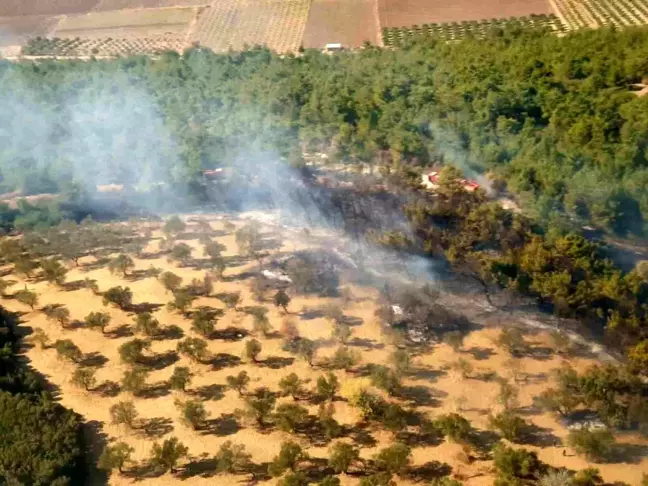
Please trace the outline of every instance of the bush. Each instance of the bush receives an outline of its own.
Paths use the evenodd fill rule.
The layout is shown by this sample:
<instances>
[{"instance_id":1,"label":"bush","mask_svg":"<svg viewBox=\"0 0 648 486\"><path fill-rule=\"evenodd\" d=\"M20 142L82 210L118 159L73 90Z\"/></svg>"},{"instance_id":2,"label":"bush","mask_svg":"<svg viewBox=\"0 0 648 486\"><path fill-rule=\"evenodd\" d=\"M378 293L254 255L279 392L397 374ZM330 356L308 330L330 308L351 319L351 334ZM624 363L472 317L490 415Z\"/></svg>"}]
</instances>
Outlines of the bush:
<instances>
[{"instance_id":1,"label":"bush","mask_svg":"<svg viewBox=\"0 0 648 486\"><path fill-rule=\"evenodd\" d=\"M494 416L490 416L489 421L489 426L494 429L498 430L502 435L506 439L513 442L517 440L522 432L527 427L527 423L520 416L509 410L506 410Z\"/></svg>"},{"instance_id":2,"label":"bush","mask_svg":"<svg viewBox=\"0 0 648 486\"><path fill-rule=\"evenodd\" d=\"M123 363L129 364L133 364L138 362L142 360L143 356L143 351L150 348L151 344L149 341L145 341L141 339L136 338L123 344L119 347L119 354L121 359Z\"/></svg>"},{"instance_id":3,"label":"bush","mask_svg":"<svg viewBox=\"0 0 648 486\"><path fill-rule=\"evenodd\" d=\"M375 465L378 470L382 472L386 472L390 474L401 474L407 467L409 465L411 450L408 446L400 443L397 443L389 447L382 449L378 454L374 456Z\"/></svg>"},{"instance_id":4,"label":"bush","mask_svg":"<svg viewBox=\"0 0 648 486\"><path fill-rule=\"evenodd\" d=\"M53 320L57 322L64 328L69 324L70 320L70 311L64 306L57 306L55 307L46 307L43 311L49 320Z\"/></svg>"},{"instance_id":5,"label":"bush","mask_svg":"<svg viewBox=\"0 0 648 486\"><path fill-rule=\"evenodd\" d=\"M519 478L523 479L537 477L542 471L542 465L535 452L531 452L524 449L515 449L499 443L493 450L494 465L498 474L498 480L502 480ZM502 482L501 484L511 484Z\"/></svg>"},{"instance_id":6,"label":"bush","mask_svg":"<svg viewBox=\"0 0 648 486\"><path fill-rule=\"evenodd\" d=\"M159 276L159 280L166 290L174 293L181 287L183 279L179 276L171 272L166 271Z\"/></svg>"},{"instance_id":7,"label":"bush","mask_svg":"<svg viewBox=\"0 0 648 486\"><path fill-rule=\"evenodd\" d=\"M54 347L59 356L70 360L75 363L79 363L85 357L79 347L75 345L73 341L69 340L58 340L54 343Z\"/></svg>"},{"instance_id":8,"label":"bush","mask_svg":"<svg viewBox=\"0 0 648 486\"><path fill-rule=\"evenodd\" d=\"M170 261L180 262L181 265L186 265L189 261L191 259L192 249L190 246L184 243L180 243L175 245L174 245L170 252L169 257Z\"/></svg>"},{"instance_id":9,"label":"bush","mask_svg":"<svg viewBox=\"0 0 648 486\"><path fill-rule=\"evenodd\" d=\"M300 396L304 393L304 381L299 378L298 375L294 373L290 373L290 374L282 378L279 382L279 387L282 393L282 396L291 396L294 400L298 400Z\"/></svg>"},{"instance_id":10,"label":"bush","mask_svg":"<svg viewBox=\"0 0 648 486\"><path fill-rule=\"evenodd\" d=\"M96 384L96 377L95 379L96 370L92 368L82 367L78 367L75 371L72 376L72 383L78 386L83 388L87 391L90 391Z\"/></svg>"},{"instance_id":11,"label":"bush","mask_svg":"<svg viewBox=\"0 0 648 486\"><path fill-rule=\"evenodd\" d=\"M181 412L183 422L190 426L195 430L198 430L202 428L209 415L201 401L197 400L190 400L185 402L179 401L174 402L176 406Z\"/></svg>"},{"instance_id":12,"label":"bush","mask_svg":"<svg viewBox=\"0 0 648 486\"><path fill-rule=\"evenodd\" d=\"M131 462L131 455L134 451L134 448L123 442L118 442L112 445L106 445L98 460L98 468L103 470L110 471L117 469L121 475L124 471L125 465Z\"/></svg>"},{"instance_id":13,"label":"bush","mask_svg":"<svg viewBox=\"0 0 648 486\"><path fill-rule=\"evenodd\" d=\"M61 286L65 283L66 278L67 270L58 260L51 259L47 260L41 261L41 266L45 280L56 285Z\"/></svg>"},{"instance_id":14,"label":"bush","mask_svg":"<svg viewBox=\"0 0 648 486\"><path fill-rule=\"evenodd\" d=\"M155 468L164 471L170 470L172 474L175 473L177 464L180 460L188 455L188 448L175 437L164 440L163 445L154 444L151 451L150 464Z\"/></svg>"},{"instance_id":15,"label":"bush","mask_svg":"<svg viewBox=\"0 0 648 486\"><path fill-rule=\"evenodd\" d=\"M135 328L137 332L149 337L157 336L160 332L160 326L159 322L152 314L148 312L143 312L145 313L138 314L135 319Z\"/></svg>"},{"instance_id":16,"label":"bush","mask_svg":"<svg viewBox=\"0 0 648 486\"><path fill-rule=\"evenodd\" d=\"M328 465L334 470L336 474L342 473L346 474L353 463L359 460L359 450L350 444L339 442L332 447L330 456L328 460Z\"/></svg>"},{"instance_id":17,"label":"bush","mask_svg":"<svg viewBox=\"0 0 648 486\"><path fill-rule=\"evenodd\" d=\"M277 307L279 307L283 308L286 313L287 311L288 313L287 308L291 301L291 299L287 293L282 289L275 294L274 298L274 302Z\"/></svg>"},{"instance_id":18,"label":"bush","mask_svg":"<svg viewBox=\"0 0 648 486\"><path fill-rule=\"evenodd\" d=\"M359 360L359 353L352 350L347 347L339 347L334 354L330 360L330 366L335 369L341 369L348 370L357 364Z\"/></svg>"},{"instance_id":19,"label":"bush","mask_svg":"<svg viewBox=\"0 0 648 486\"><path fill-rule=\"evenodd\" d=\"M134 262L131 257L127 255L122 253L110 261L108 268L111 274L121 273L123 277L128 276L129 270L135 267Z\"/></svg>"},{"instance_id":20,"label":"bush","mask_svg":"<svg viewBox=\"0 0 648 486\"><path fill-rule=\"evenodd\" d=\"M276 403L276 399L272 393L265 389L258 390L256 396L250 396L245 398L245 409L241 413L242 415L255 420L259 427L266 427L266 420L270 415Z\"/></svg>"},{"instance_id":21,"label":"bush","mask_svg":"<svg viewBox=\"0 0 648 486\"><path fill-rule=\"evenodd\" d=\"M35 292L27 290L26 288L15 293L15 299L19 302L28 306L33 310L34 310L39 301L38 296Z\"/></svg>"},{"instance_id":22,"label":"bush","mask_svg":"<svg viewBox=\"0 0 648 486\"><path fill-rule=\"evenodd\" d=\"M229 388L238 392L239 396L242 396L250 380L250 379L246 371L241 371L238 375L234 376L233 375L227 376L226 380Z\"/></svg>"},{"instance_id":23,"label":"bush","mask_svg":"<svg viewBox=\"0 0 648 486\"><path fill-rule=\"evenodd\" d=\"M380 389L384 390L392 396L398 394L401 388L401 384L399 376L396 373L385 366L379 365L371 365L371 373L370 377L373 385Z\"/></svg>"},{"instance_id":24,"label":"bush","mask_svg":"<svg viewBox=\"0 0 648 486\"><path fill-rule=\"evenodd\" d=\"M105 333L105 329L109 324L111 320L110 314L103 312L92 312L84 319L85 326L91 329L100 329L102 333Z\"/></svg>"},{"instance_id":25,"label":"bush","mask_svg":"<svg viewBox=\"0 0 648 486\"><path fill-rule=\"evenodd\" d=\"M125 371L122 378L121 385L122 390L137 395L145 388L149 372L147 370L140 368L136 368L129 370Z\"/></svg>"},{"instance_id":26,"label":"bush","mask_svg":"<svg viewBox=\"0 0 648 486\"><path fill-rule=\"evenodd\" d=\"M196 297L192 295L185 289L180 289L175 293L172 301L167 304L167 309L170 311L177 311L183 314L187 314L188 310L191 306Z\"/></svg>"},{"instance_id":27,"label":"bush","mask_svg":"<svg viewBox=\"0 0 648 486\"><path fill-rule=\"evenodd\" d=\"M317 395L323 399L326 400L332 401L335 397L339 389L339 383L336 375L330 372L327 375L319 377L316 384L317 388Z\"/></svg>"},{"instance_id":28,"label":"bush","mask_svg":"<svg viewBox=\"0 0 648 486\"><path fill-rule=\"evenodd\" d=\"M465 440L469 435L471 431L471 426L469 421L460 415L454 413L442 415L433 422L435 427L445 436L454 441L457 442Z\"/></svg>"},{"instance_id":29,"label":"bush","mask_svg":"<svg viewBox=\"0 0 648 486\"><path fill-rule=\"evenodd\" d=\"M138 415L134 404L130 401L123 401L115 404L110 407L109 411L112 423L116 425L124 424L133 429Z\"/></svg>"},{"instance_id":30,"label":"bush","mask_svg":"<svg viewBox=\"0 0 648 486\"><path fill-rule=\"evenodd\" d=\"M204 337L208 338L213 335L215 328L215 321L213 317L213 313L209 310L204 308L201 308L192 314L192 330L197 333Z\"/></svg>"},{"instance_id":31,"label":"bush","mask_svg":"<svg viewBox=\"0 0 648 486\"><path fill-rule=\"evenodd\" d=\"M164 223L163 230L166 234L171 234L176 235L186 230L186 223L181 219L177 216L173 216Z\"/></svg>"},{"instance_id":32,"label":"bush","mask_svg":"<svg viewBox=\"0 0 648 486\"><path fill-rule=\"evenodd\" d=\"M189 337L178 343L177 348L178 352L187 356L193 361L198 362L204 362L208 355L207 342L199 338L191 338Z\"/></svg>"},{"instance_id":33,"label":"bush","mask_svg":"<svg viewBox=\"0 0 648 486\"><path fill-rule=\"evenodd\" d=\"M255 363L258 363L258 355L261 353L262 349L261 343L255 339L251 339L245 343L245 347L244 356L249 360Z\"/></svg>"},{"instance_id":34,"label":"bush","mask_svg":"<svg viewBox=\"0 0 648 486\"><path fill-rule=\"evenodd\" d=\"M282 443L280 452L268 466L268 471L271 476L276 477L280 476L287 470L293 471L299 462L308 456L303 451L300 445L291 441Z\"/></svg>"},{"instance_id":35,"label":"bush","mask_svg":"<svg viewBox=\"0 0 648 486\"><path fill-rule=\"evenodd\" d=\"M116 286L107 290L103 295L103 302L104 306L111 304L117 305L116 306L121 309L124 310L132 305L132 293L129 287Z\"/></svg>"},{"instance_id":36,"label":"bush","mask_svg":"<svg viewBox=\"0 0 648 486\"><path fill-rule=\"evenodd\" d=\"M245 446L231 443L231 441L225 441L220 447L218 452L215 457L216 461L216 470L219 472L235 473L248 467L251 463L251 455L245 451Z\"/></svg>"},{"instance_id":37,"label":"bush","mask_svg":"<svg viewBox=\"0 0 648 486\"><path fill-rule=\"evenodd\" d=\"M513 356L520 356L526 351L527 347L524 337L520 329L511 327L503 329L496 341L497 345L503 348Z\"/></svg>"},{"instance_id":38,"label":"bush","mask_svg":"<svg viewBox=\"0 0 648 486\"><path fill-rule=\"evenodd\" d=\"M583 428L570 431L567 439L567 443L576 450L577 453L585 455L588 459L596 462L605 461L609 456L615 441L613 434L608 429L592 429Z\"/></svg>"},{"instance_id":39,"label":"bush","mask_svg":"<svg viewBox=\"0 0 648 486\"><path fill-rule=\"evenodd\" d=\"M307 409L297 404L291 403L285 403L287 404L282 404L277 407L274 416L277 427L286 432L294 432L299 426L305 422L309 414Z\"/></svg>"},{"instance_id":40,"label":"bush","mask_svg":"<svg viewBox=\"0 0 648 486\"><path fill-rule=\"evenodd\" d=\"M411 369L411 359L410 355L406 350L398 349L390 355L390 361L396 373L401 376L408 373Z\"/></svg>"},{"instance_id":41,"label":"bush","mask_svg":"<svg viewBox=\"0 0 648 486\"><path fill-rule=\"evenodd\" d=\"M573 476L572 481L572 486L595 486L600 485L604 483L604 481L600 474L599 470L595 468L585 468L587 469L580 470Z\"/></svg>"},{"instance_id":42,"label":"bush","mask_svg":"<svg viewBox=\"0 0 648 486\"><path fill-rule=\"evenodd\" d=\"M170 379L169 382L171 389L185 391L187 386L189 385L193 376L189 368L180 366L176 366Z\"/></svg>"},{"instance_id":43,"label":"bush","mask_svg":"<svg viewBox=\"0 0 648 486\"><path fill-rule=\"evenodd\" d=\"M459 331L448 331L443 336L443 342L448 345L456 352L457 352L462 348L465 336L463 332Z\"/></svg>"}]
</instances>

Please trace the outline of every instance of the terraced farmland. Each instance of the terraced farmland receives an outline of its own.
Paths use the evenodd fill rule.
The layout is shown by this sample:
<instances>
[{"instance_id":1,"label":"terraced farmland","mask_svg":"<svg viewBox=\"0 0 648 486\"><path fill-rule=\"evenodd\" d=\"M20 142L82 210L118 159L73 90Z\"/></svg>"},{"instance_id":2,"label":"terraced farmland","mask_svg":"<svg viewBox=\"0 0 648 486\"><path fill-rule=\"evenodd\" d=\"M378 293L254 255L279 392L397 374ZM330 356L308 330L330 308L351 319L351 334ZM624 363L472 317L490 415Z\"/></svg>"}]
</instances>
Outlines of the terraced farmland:
<instances>
[{"instance_id":1,"label":"terraced farmland","mask_svg":"<svg viewBox=\"0 0 648 486\"><path fill-rule=\"evenodd\" d=\"M305 29L310 4L310 0L221 0L213 3L210 9L205 12L198 21L195 38L200 44L210 48L217 52L223 52L230 49L239 50L246 46L265 45L278 52L296 51L300 47Z\"/></svg>"},{"instance_id":2,"label":"terraced farmland","mask_svg":"<svg viewBox=\"0 0 648 486\"><path fill-rule=\"evenodd\" d=\"M600 27L612 25L619 27L626 26L648 24L648 0L550 0L552 7L563 22L570 30L586 27Z\"/></svg>"}]
</instances>

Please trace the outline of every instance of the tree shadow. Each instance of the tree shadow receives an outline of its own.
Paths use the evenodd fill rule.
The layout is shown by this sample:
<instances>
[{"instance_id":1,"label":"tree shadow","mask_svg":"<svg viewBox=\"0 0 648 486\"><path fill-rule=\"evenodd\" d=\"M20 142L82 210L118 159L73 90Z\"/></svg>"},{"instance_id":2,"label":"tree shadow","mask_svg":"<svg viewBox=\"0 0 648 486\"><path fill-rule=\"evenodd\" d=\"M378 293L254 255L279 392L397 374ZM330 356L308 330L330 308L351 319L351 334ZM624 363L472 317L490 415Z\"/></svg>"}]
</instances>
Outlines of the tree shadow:
<instances>
[{"instance_id":1,"label":"tree shadow","mask_svg":"<svg viewBox=\"0 0 648 486\"><path fill-rule=\"evenodd\" d=\"M137 432L149 438L159 438L173 431L173 422L170 418L164 417L154 417L156 418L142 419L142 424L138 427Z\"/></svg>"},{"instance_id":2,"label":"tree shadow","mask_svg":"<svg viewBox=\"0 0 648 486\"><path fill-rule=\"evenodd\" d=\"M150 277L150 273L148 270L144 269L142 270L132 270L129 274L124 277L124 281L125 280L129 282L134 282L142 280L146 278Z\"/></svg>"},{"instance_id":3,"label":"tree shadow","mask_svg":"<svg viewBox=\"0 0 648 486\"><path fill-rule=\"evenodd\" d=\"M84 288L85 288L86 284L85 285L85 280L78 280L74 281L68 282L63 283L60 287L63 291L68 292L80 290Z\"/></svg>"},{"instance_id":4,"label":"tree shadow","mask_svg":"<svg viewBox=\"0 0 648 486\"><path fill-rule=\"evenodd\" d=\"M469 442L472 444L476 451L480 452L482 454L489 454L492 449L500 440L500 436L493 431L485 430L472 429L469 438Z\"/></svg>"},{"instance_id":5,"label":"tree shadow","mask_svg":"<svg viewBox=\"0 0 648 486\"><path fill-rule=\"evenodd\" d=\"M79 364L82 366L93 367L102 367L110 360L100 353L96 352L92 352L84 355L84 357Z\"/></svg>"},{"instance_id":6,"label":"tree shadow","mask_svg":"<svg viewBox=\"0 0 648 486\"><path fill-rule=\"evenodd\" d=\"M156 468L148 462L140 462L123 472L123 477L131 478L135 481L140 481L146 479L154 479L160 477L165 473L160 468Z\"/></svg>"},{"instance_id":7,"label":"tree shadow","mask_svg":"<svg viewBox=\"0 0 648 486\"><path fill-rule=\"evenodd\" d=\"M362 318L354 316L342 316L341 320L341 324L342 323L350 327L354 327L362 325L364 321Z\"/></svg>"},{"instance_id":8,"label":"tree shadow","mask_svg":"<svg viewBox=\"0 0 648 486\"><path fill-rule=\"evenodd\" d=\"M236 434L241 428L233 414L222 414L221 416L215 419L207 420L204 427L200 430L200 434L207 435L226 436Z\"/></svg>"},{"instance_id":9,"label":"tree shadow","mask_svg":"<svg viewBox=\"0 0 648 486\"><path fill-rule=\"evenodd\" d=\"M429 482L437 478L447 476L452 473L452 467L448 464L437 461L430 461L421 465L412 467L407 471L406 476L416 482Z\"/></svg>"},{"instance_id":10,"label":"tree shadow","mask_svg":"<svg viewBox=\"0 0 648 486\"><path fill-rule=\"evenodd\" d=\"M248 336L248 332L244 329L242 329L230 326L230 327L223 329L218 329L214 331L210 337L212 339L219 339L232 342L240 341L241 340Z\"/></svg>"},{"instance_id":11,"label":"tree shadow","mask_svg":"<svg viewBox=\"0 0 648 486\"><path fill-rule=\"evenodd\" d=\"M382 343L376 343L376 341L372 339L362 338L358 338L356 337L349 342L349 345L354 346L363 347L369 349L375 349L377 350L384 349L385 345Z\"/></svg>"},{"instance_id":12,"label":"tree shadow","mask_svg":"<svg viewBox=\"0 0 648 486\"><path fill-rule=\"evenodd\" d=\"M411 374L413 378L425 380L431 383L435 382L441 377L447 374L447 372L443 370L437 369L439 370L423 368L419 368L412 371Z\"/></svg>"},{"instance_id":13,"label":"tree shadow","mask_svg":"<svg viewBox=\"0 0 648 486\"><path fill-rule=\"evenodd\" d=\"M321 309L315 308L309 308L307 309L302 309L301 313L297 314L301 320L311 320L324 317L324 313Z\"/></svg>"},{"instance_id":14,"label":"tree shadow","mask_svg":"<svg viewBox=\"0 0 648 486\"><path fill-rule=\"evenodd\" d=\"M192 461L188 464L185 467L177 476L179 479L183 480L198 476L205 478L211 478L217 474L218 461L206 454L200 458Z\"/></svg>"},{"instance_id":15,"label":"tree shadow","mask_svg":"<svg viewBox=\"0 0 648 486\"><path fill-rule=\"evenodd\" d=\"M184 333L183 329L176 325L169 325L164 327L160 330L159 334L154 337L155 340L166 340L164 339L175 340L181 339L184 337Z\"/></svg>"},{"instance_id":16,"label":"tree shadow","mask_svg":"<svg viewBox=\"0 0 648 486\"><path fill-rule=\"evenodd\" d=\"M398 395L400 397L411 402L417 406L423 406L438 407L442 404L439 398L447 397L447 393L439 390L434 390L434 395L430 388L422 386L409 386L407 387L402 387Z\"/></svg>"},{"instance_id":17,"label":"tree shadow","mask_svg":"<svg viewBox=\"0 0 648 486\"><path fill-rule=\"evenodd\" d=\"M157 303L153 303L143 302L145 303L133 304L129 305L125 310L125 311L134 313L139 314L147 312L152 313L162 307L162 304Z\"/></svg>"},{"instance_id":18,"label":"tree shadow","mask_svg":"<svg viewBox=\"0 0 648 486\"><path fill-rule=\"evenodd\" d=\"M106 335L114 339L129 337L133 336L132 327L127 324L122 324L106 333Z\"/></svg>"},{"instance_id":19,"label":"tree shadow","mask_svg":"<svg viewBox=\"0 0 648 486\"><path fill-rule=\"evenodd\" d=\"M178 361L179 357L176 351L172 350L162 353L158 353L152 356L142 357L139 362L144 366L156 370L160 370L172 365Z\"/></svg>"},{"instance_id":20,"label":"tree shadow","mask_svg":"<svg viewBox=\"0 0 648 486\"><path fill-rule=\"evenodd\" d=\"M275 369L280 369L289 366L293 364L296 358L290 357L283 357L271 356L262 361L261 360L258 364L259 367L266 368Z\"/></svg>"},{"instance_id":21,"label":"tree shadow","mask_svg":"<svg viewBox=\"0 0 648 486\"><path fill-rule=\"evenodd\" d=\"M648 445L638 444L617 443L613 445L612 449L605 459L605 462L614 463L637 464L639 463L648 456Z\"/></svg>"},{"instance_id":22,"label":"tree shadow","mask_svg":"<svg viewBox=\"0 0 648 486\"><path fill-rule=\"evenodd\" d=\"M168 395L170 392L170 384L166 381L162 381L148 385L137 394L138 398L148 399L159 398Z\"/></svg>"},{"instance_id":23,"label":"tree shadow","mask_svg":"<svg viewBox=\"0 0 648 486\"><path fill-rule=\"evenodd\" d=\"M211 364L214 372L225 368L237 366L241 364L241 358L237 356L226 353L218 353L212 357L209 361L205 362L205 364Z\"/></svg>"},{"instance_id":24,"label":"tree shadow","mask_svg":"<svg viewBox=\"0 0 648 486\"><path fill-rule=\"evenodd\" d=\"M515 442L526 445L531 445L541 447L550 447L559 445L561 442L559 438L552 433L551 429L540 427L533 423L529 423L524 428L519 436L518 440Z\"/></svg>"},{"instance_id":25,"label":"tree shadow","mask_svg":"<svg viewBox=\"0 0 648 486\"><path fill-rule=\"evenodd\" d=\"M372 436L370 432L366 430L367 424L360 424L350 429L349 433L349 437L357 444L367 448L375 447L377 443L376 439Z\"/></svg>"},{"instance_id":26,"label":"tree shadow","mask_svg":"<svg viewBox=\"0 0 648 486\"><path fill-rule=\"evenodd\" d=\"M118 383L110 380L106 380L92 390L93 392L97 392L103 397L115 397L120 393L121 389Z\"/></svg>"},{"instance_id":27,"label":"tree shadow","mask_svg":"<svg viewBox=\"0 0 648 486\"><path fill-rule=\"evenodd\" d=\"M553 349L548 347L542 346L536 346L530 345L522 352L523 356L531 358L536 360L545 361L550 359L553 357L554 351Z\"/></svg>"},{"instance_id":28,"label":"tree shadow","mask_svg":"<svg viewBox=\"0 0 648 486\"><path fill-rule=\"evenodd\" d=\"M216 384L212 384L193 389L187 392L190 394L198 396L201 400L205 401L210 400L216 401L222 399L224 396L224 392L226 388L224 385Z\"/></svg>"},{"instance_id":29,"label":"tree shadow","mask_svg":"<svg viewBox=\"0 0 648 486\"><path fill-rule=\"evenodd\" d=\"M471 354L475 360L486 360L492 357L495 353L493 349L484 347L476 346L471 347L471 348L464 350L467 353Z\"/></svg>"}]
</instances>

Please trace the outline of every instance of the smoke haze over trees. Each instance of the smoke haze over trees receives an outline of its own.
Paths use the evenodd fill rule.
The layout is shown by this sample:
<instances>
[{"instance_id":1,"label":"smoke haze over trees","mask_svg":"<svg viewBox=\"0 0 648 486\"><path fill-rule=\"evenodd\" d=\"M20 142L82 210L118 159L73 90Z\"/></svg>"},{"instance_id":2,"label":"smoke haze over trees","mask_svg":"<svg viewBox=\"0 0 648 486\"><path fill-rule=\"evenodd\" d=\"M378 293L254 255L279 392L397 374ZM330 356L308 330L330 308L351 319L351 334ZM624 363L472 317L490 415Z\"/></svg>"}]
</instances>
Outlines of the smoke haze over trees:
<instances>
[{"instance_id":1,"label":"smoke haze over trees","mask_svg":"<svg viewBox=\"0 0 648 486\"><path fill-rule=\"evenodd\" d=\"M110 61L72 62L49 61L1 65L0 166L3 189L33 193L69 190L72 180L87 188L112 183L146 186L159 182L171 183L175 190L199 199L205 194L202 170L250 159L251 154L267 154L300 165L302 150L330 152L332 159L351 163L380 160L398 168L408 164L429 165L443 160L483 172L490 171L520 197L526 210L541 222L565 225L590 222L621 234L643 232L643 216L648 212L647 99L630 94L628 85L647 76L648 32L637 28L619 32L602 29L559 38L538 32L504 32L487 39L448 44L431 42L396 51L369 48L358 53L329 56L309 51L300 57L280 57L264 49L218 56L205 49L192 49L181 55L166 52L157 59L134 57ZM266 162L261 156L248 169Z\"/></svg>"}]
</instances>

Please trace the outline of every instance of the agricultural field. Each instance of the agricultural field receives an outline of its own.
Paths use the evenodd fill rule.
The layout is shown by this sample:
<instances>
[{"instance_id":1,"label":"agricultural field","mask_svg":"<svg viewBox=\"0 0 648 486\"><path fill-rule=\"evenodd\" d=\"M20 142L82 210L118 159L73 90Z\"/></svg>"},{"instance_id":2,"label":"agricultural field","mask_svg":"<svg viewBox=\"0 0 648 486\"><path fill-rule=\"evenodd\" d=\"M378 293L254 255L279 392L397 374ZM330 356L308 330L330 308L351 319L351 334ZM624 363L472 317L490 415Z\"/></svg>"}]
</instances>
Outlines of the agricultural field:
<instances>
[{"instance_id":1,"label":"agricultural field","mask_svg":"<svg viewBox=\"0 0 648 486\"><path fill-rule=\"evenodd\" d=\"M212 3L212 0L99 0L92 10L95 11L107 11L127 9L149 9L173 7L185 7L208 6Z\"/></svg>"},{"instance_id":2,"label":"agricultural field","mask_svg":"<svg viewBox=\"0 0 648 486\"><path fill-rule=\"evenodd\" d=\"M551 0L552 8L570 30L586 27L600 27L613 25L618 27L648 24L648 2L644 0Z\"/></svg>"},{"instance_id":3,"label":"agricultural field","mask_svg":"<svg viewBox=\"0 0 648 486\"><path fill-rule=\"evenodd\" d=\"M31 38L42 36L46 36L57 24L59 18L43 15L39 16L7 17L0 17L0 46L23 45Z\"/></svg>"},{"instance_id":4,"label":"agricultural field","mask_svg":"<svg viewBox=\"0 0 648 486\"><path fill-rule=\"evenodd\" d=\"M264 45L278 52L296 52L301 44L308 16L310 0L223 0L214 2L210 8L202 14L196 27L195 40L217 52L224 52L230 49L240 50L247 46Z\"/></svg>"},{"instance_id":5,"label":"agricultural field","mask_svg":"<svg viewBox=\"0 0 648 486\"><path fill-rule=\"evenodd\" d=\"M133 11L125 10L94 13L64 17L55 28L51 35L55 37L70 38L80 37L84 38L115 37L147 37L152 35L171 34L185 36L190 23L196 14L196 10L192 8L175 8L173 9L151 9L139 11Z\"/></svg>"},{"instance_id":6,"label":"agricultural field","mask_svg":"<svg viewBox=\"0 0 648 486\"><path fill-rule=\"evenodd\" d=\"M450 2L446 0L388 0L378 0L380 20L380 24L382 28L400 27L427 24L439 24L443 23L506 18L528 16L534 14L551 14L551 9L548 0L506 0L490 1L458 0Z\"/></svg>"},{"instance_id":7,"label":"agricultural field","mask_svg":"<svg viewBox=\"0 0 648 486\"><path fill-rule=\"evenodd\" d=\"M26 16L39 15L64 15L90 12L99 2L99 0L2 0L0 3L0 17Z\"/></svg>"},{"instance_id":8,"label":"agricultural field","mask_svg":"<svg viewBox=\"0 0 648 486\"><path fill-rule=\"evenodd\" d=\"M366 42L376 45L381 44L377 4L377 0L313 0L310 10L304 34L303 43L304 48L322 48L328 43L341 43L346 47L355 48L360 47Z\"/></svg>"},{"instance_id":9,"label":"agricultural field","mask_svg":"<svg viewBox=\"0 0 648 486\"><path fill-rule=\"evenodd\" d=\"M384 45L394 47L412 39L424 37L430 37L446 41L453 41L460 40L469 35L476 37L484 37L493 29L510 27L529 28L542 28L557 32L563 31L564 27L557 16L551 15L532 15L528 17L520 17L512 19L501 19L489 21L469 21L435 24L416 25L411 27L399 28L383 28L382 34Z\"/></svg>"},{"instance_id":10,"label":"agricultural field","mask_svg":"<svg viewBox=\"0 0 648 486\"><path fill-rule=\"evenodd\" d=\"M513 332L515 317L507 311L486 316L476 295L440 293L414 287L379 293L381 286L360 283L349 268L322 260L341 239L320 231L309 233L257 221L244 214L236 216L205 215L189 219L170 218L167 222L133 221L129 223L69 225L26 237L21 248L15 240L3 240L2 304L31 328L24 357L57 388L61 402L95 425L95 448L105 451L98 464L112 470L108 484L178 485L239 484L243 481L271 485L292 476L306 475L312 483L337 474L343 486L356 486L369 474L392 477L397 485L411 486L449 475L469 486L493 485L495 468L488 450L505 433L515 448L523 447L551 466L577 470L596 466L605 482L623 481L635 485L648 470L647 458L625 455L626 464L592 462L569 445L573 434L558 415L539 408L537 398L556 383L552 371L569 365L580 372L599 361L594 354L564 336L527 328ZM395 330L393 310L396 303L401 313L432 312L440 335L429 341ZM628 432L618 435L616 446L626 451L644 451L646 440ZM163 461L154 451L161 443L178 453ZM343 449L353 453L347 465L328 460ZM513 432L496 421L494 417L517 417ZM395 462L377 454L394 445ZM115 460L116 450L125 452L125 461Z\"/></svg>"}]
</instances>

